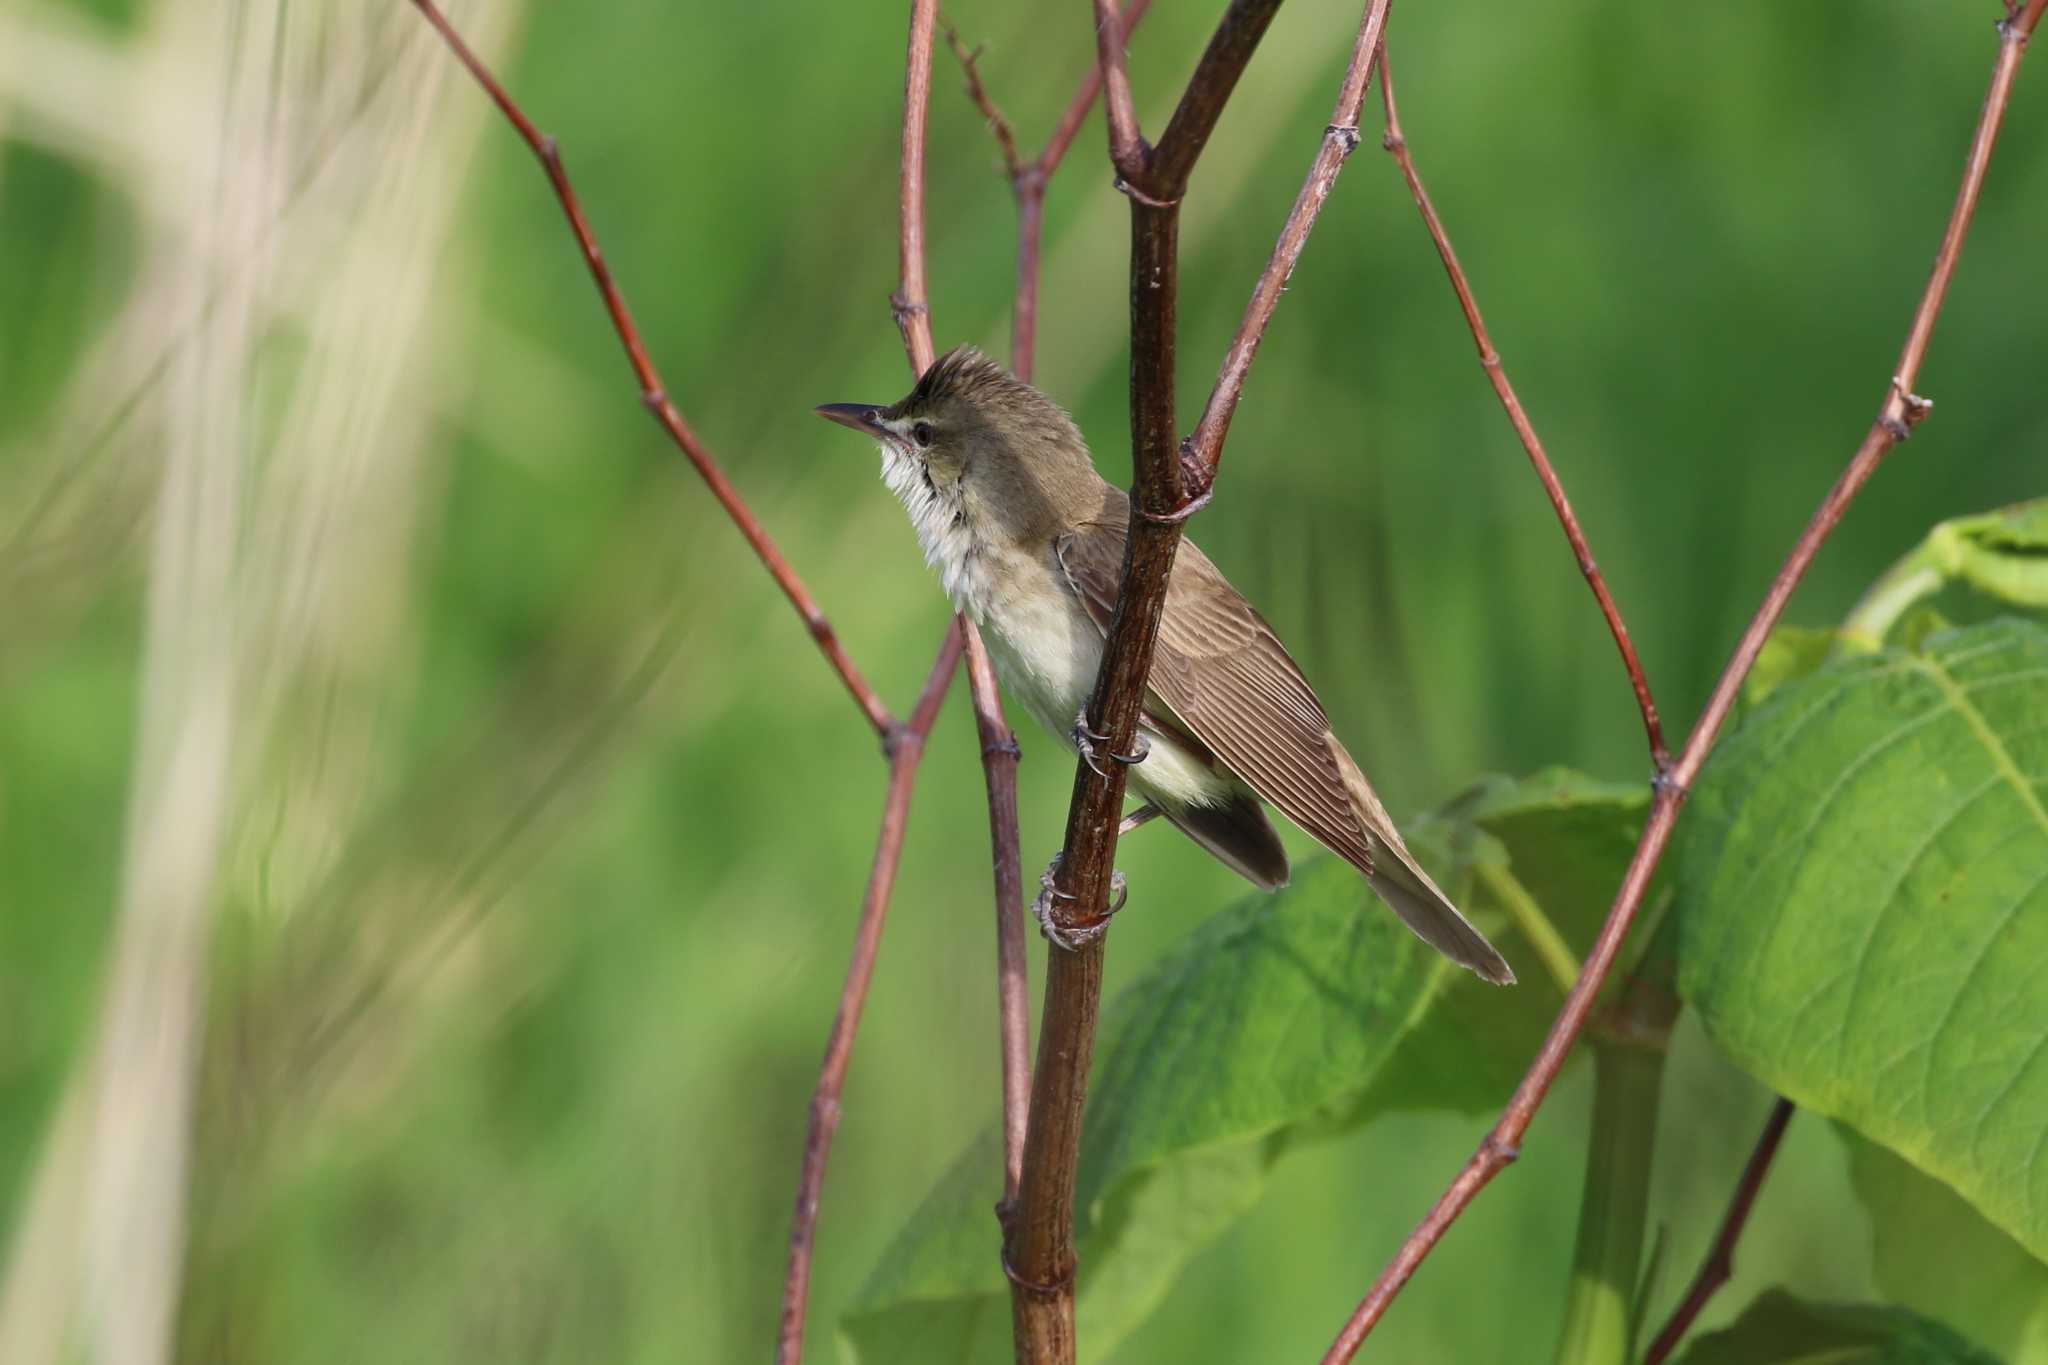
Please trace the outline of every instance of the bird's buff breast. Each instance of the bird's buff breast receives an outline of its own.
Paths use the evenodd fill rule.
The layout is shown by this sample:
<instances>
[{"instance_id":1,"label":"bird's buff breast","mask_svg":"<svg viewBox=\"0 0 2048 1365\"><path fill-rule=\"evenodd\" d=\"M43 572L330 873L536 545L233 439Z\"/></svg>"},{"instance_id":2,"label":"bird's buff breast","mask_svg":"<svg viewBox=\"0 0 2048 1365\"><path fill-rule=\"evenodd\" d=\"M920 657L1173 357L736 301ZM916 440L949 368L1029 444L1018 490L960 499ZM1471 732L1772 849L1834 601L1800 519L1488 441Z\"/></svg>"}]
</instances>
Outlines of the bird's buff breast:
<instances>
[{"instance_id":1,"label":"bird's buff breast","mask_svg":"<svg viewBox=\"0 0 2048 1365\"><path fill-rule=\"evenodd\" d=\"M1033 551L972 536L958 510L937 494L917 467L882 444L882 480L905 506L925 557L957 610L966 611L979 625L1006 694L1020 703L1051 734L1072 748L1075 718L1093 688L1102 653L1102 636L1073 591L1049 543ZM1170 809L1223 802L1237 785L1170 738L1140 725L1148 756L1130 769L1130 784L1141 797Z\"/></svg>"},{"instance_id":2,"label":"bird's buff breast","mask_svg":"<svg viewBox=\"0 0 2048 1365\"><path fill-rule=\"evenodd\" d=\"M1050 733L1072 748L1075 719L1094 687L1103 649L1101 634L1074 595L1048 546L1042 562L1019 553L1008 556L1002 572L973 574L976 595L955 601L980 624L992 659L1005 689ZM1230 781L1169 737L1141 724L1141 737L1148 750L1146 760L1131 767L1130 784L1144 798L1173 809L1222 801L1235 789Z\"/></svg>"}]
</instances>

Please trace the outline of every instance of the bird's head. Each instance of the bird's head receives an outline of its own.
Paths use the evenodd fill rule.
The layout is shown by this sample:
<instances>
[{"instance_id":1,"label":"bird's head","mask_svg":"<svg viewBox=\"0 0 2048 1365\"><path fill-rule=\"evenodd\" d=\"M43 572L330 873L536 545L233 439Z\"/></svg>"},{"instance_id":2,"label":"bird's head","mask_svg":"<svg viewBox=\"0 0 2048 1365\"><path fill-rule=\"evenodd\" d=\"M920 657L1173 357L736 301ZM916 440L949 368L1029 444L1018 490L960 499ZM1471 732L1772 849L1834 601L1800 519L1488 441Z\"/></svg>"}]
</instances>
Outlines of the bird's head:
<instances>
[{"instance_id":1,"label":"bird's head","mask_svg":"<svg viewBox=\"0 0 2048 1365\"><path fill-rule=\"evenodd\" d=\"M843 403L819 406L816 413L871 437L881 449L883 478L904 502L922 533L935 518L980 534L1002 534L1018 540L1051 536L1100 507L1100 482L1078 428L1059 406L972 347L959 347L938 358L906 396L888 405Z\"/></svg>"}]
</instances>

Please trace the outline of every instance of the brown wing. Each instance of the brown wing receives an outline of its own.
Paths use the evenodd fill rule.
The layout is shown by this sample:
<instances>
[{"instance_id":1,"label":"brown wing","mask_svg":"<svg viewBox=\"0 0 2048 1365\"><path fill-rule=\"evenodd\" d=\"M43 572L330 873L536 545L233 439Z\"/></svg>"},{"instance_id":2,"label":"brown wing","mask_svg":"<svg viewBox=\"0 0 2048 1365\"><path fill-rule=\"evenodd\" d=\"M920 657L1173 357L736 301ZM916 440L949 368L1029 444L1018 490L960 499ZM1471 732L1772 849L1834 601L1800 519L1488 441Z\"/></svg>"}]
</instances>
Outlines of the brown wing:
<instances>
[{"instance_id":1,"label":"brown wing","mask_svg":"<svg viewBox=\"0 0 2048 1365\"><path fill-rule=\"evenodd\" d=\"M1149 686L1154 698L1236 776L1312 836L1368 874L1374 869L1375 848L1360 820L1341 767L1332 754L1329 723L1314 693L1267 623L1190 540L1182 541L1169 585ZM1054 545L1068 579L1100 628L1107 632L1120 581L1126 532L1122 519L1083 524Z\"/></svg>"}]
</instances>

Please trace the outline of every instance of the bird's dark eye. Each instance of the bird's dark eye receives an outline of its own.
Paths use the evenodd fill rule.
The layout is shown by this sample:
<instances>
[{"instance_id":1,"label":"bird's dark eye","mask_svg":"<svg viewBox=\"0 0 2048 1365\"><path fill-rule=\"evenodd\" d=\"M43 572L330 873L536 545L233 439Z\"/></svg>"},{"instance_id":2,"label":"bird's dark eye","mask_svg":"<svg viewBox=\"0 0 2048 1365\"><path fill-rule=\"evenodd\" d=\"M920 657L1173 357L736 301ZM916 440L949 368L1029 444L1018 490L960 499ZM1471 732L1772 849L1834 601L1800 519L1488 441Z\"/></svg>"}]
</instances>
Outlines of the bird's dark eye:
<instances>
[{"instance_id":1,"label":"bird's dark eye","mask_svg":"<svg viewBox=\"0 0 2048 1365\"><path fill-rule=\"evenodd\" d=\"M932 443L933 433L931 425L924 421L919 421L912 427L912 435L918 445L927 447Z\"/></svg>"}]
</instances>

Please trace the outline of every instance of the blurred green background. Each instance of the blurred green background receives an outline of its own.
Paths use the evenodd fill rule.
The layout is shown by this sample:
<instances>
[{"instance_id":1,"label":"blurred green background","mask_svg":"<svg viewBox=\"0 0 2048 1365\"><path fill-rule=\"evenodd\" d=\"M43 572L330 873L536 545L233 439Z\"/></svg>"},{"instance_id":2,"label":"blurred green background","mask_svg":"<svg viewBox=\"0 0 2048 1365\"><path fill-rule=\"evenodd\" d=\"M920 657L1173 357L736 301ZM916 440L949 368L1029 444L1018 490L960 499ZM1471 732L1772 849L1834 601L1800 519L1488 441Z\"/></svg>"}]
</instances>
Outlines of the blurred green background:
<instances>
[{"instance_id":1,"label":"blurred green background","mask_svg":"<svg viewBox=\"0 0 2048 1365\"><path fill-rule=\"evenodd\" d=\"M142 701L155 491L185 403L233 395L235 592L209 607L231 623L236 705L210 926L179 1339L189 1361L761 1359L771 1342L806 1103L849 948L885 776L872 736L728 521L648 420L542 176L406 6L1 2L0 264L0 1222L17 1250L61 1097L86 1067L123 888ZM1547 6L1405 5L1390 27L1405 130L1629 623L1672 729L1682 735L1776 564L1875 411L1944 220L1993 54L1996 3L1654 5L1568 0ZM868 449L809 415L818 401L893 399L909 382L891 319L903 6L460 5L457 21L497 29L507 82L562 149L670 390L894 706L907 708L948 618ZM1648 778L1639 724L1603 626L1504 420L1397 173L1369 136L1340 182L1267 338L1196 538L1278 625L1397 815L1439 803L1481 773L1562 763L1616 779ZM998 1102L986 820L965 687L955 687L930 747L824 1198L808 1359L835 1359L831 1323L904 1218ZM1938 407L1869 487L1802 587L1788 620L1829 623L1934 521L2043 492L2048 78L2027 70L1920 388ZM1283 1162L1259 1210L1203 1256L1121 1362L1308 1358L1484 1130L1471 1118L1407 1116ZM1358 15L1349 0L1297 0L1282 11L1197 173L1184 215L1181 394L1189 423L1319 137ZM1370 1359L1509 1360L1547 1354L1562 1302L1581 1174L1588 1077L1571 1075L1500 1180L1392 1312ZM1110 478L1126 480L1124 210L1092 119L1050 192L1037 382L1074 409ZM941 51L932 104L929 228L935 336L1004 351L1013 211L991 142ZM1797 1123L1715 1323L1771 1282L1823 1297L1870 1298L1870 1233L1832 1135ZM1697 1257L1769 1100L1686 1032L1669 1086L1703 1101L1662 1137L1654 1189L1674 1286ZM1090 54L1087 8L960 1L947 7L1028 149L1042 141ZM1241 886L1156 827L1120 854L1135 890L1108 957L1112 989ZM1131 51L1142 117L1157 128L1219 7L1160 0ZM1073 766L1036 732L1023 735L1022 836L1032 870L1057 846ZM191 348L246 318L234 382L184 387ZM254 248L192 268L195 225L227 222Z\"/></svg>"}]
</instances>

